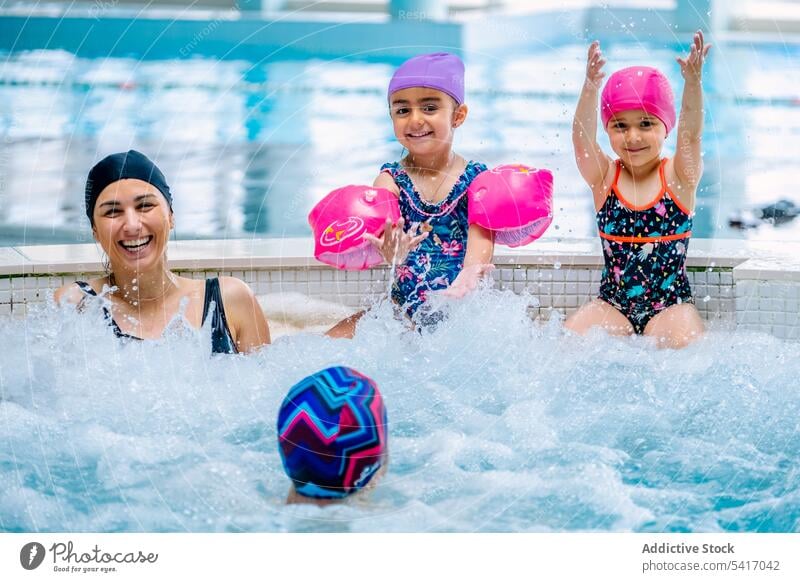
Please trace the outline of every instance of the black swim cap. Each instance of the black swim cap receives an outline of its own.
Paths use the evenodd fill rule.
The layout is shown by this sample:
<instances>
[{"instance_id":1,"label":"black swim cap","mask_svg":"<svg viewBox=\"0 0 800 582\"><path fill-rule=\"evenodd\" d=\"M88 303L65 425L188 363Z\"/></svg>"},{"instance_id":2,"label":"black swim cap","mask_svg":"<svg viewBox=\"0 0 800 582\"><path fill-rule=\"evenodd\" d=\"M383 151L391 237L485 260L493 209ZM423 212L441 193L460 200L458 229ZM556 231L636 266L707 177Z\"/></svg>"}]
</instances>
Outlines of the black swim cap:
<instances>
[{"instance_id":1,"label":"black swim cap","mask_svg":"<svg viewBox=\"0 0 800 582\"><path fill-rule=\"evenodd\" d=\"M172 211L172 196L165 177L156 165L142 153L130 149L127 153L117 153L109 155L96 164L90 171L88 175L85 190L85 198L86 214L93 225L93 211L100 193L110 184L123 179L138 179L146 182L157 188L163 195Z\"/></svg>"}]
</instances>

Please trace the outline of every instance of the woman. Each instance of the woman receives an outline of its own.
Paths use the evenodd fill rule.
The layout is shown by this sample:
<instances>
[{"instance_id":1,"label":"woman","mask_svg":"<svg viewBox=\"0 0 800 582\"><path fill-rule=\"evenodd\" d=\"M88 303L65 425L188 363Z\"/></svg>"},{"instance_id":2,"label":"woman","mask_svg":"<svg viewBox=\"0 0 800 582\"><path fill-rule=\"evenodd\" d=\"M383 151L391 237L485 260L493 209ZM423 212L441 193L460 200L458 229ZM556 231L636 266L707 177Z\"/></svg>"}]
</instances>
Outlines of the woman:
<instances>
[{"instance_id":1,"label":"woman","mask_svg":"<svg viewBox=\"0 0 800 582\"><path fill-rule=\"evenodd\" d=\"M55 292L55 301L79 305L89 296L96 296L106 288L111 290L104 294L111 308L104 308L109 323L118 337L137 339L157 339L186 302L182 317L194 328L199 328L211 316L212 351L216 353L250 352L270 342L268 325L261 309L251 290L244 282L232 277L214 278L200 281L174 275L168 268L166 252L170 230L174 227L171 192L163 174L146 156L134 150L108 156L93 167L88 176L85 193L86 212L91 223L94 236L108 257L109 271L107 276L62 287Z\"/></svg>"}]
</instances>

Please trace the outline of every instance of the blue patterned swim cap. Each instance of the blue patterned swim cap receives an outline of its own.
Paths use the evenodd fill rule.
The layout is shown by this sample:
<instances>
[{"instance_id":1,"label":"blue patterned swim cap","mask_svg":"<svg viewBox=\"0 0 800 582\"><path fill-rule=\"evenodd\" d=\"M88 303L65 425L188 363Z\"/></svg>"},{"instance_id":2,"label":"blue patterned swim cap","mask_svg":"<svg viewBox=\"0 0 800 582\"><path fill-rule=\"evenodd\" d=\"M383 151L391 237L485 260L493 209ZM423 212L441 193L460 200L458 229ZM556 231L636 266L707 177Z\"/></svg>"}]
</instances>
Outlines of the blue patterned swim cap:
<instances>
[{"instance_id":1,"label":"blue patterned swim cap","mask_svg":"<svg viewBox=\"0 0 800 582\"><path fill-rule=\"evenodd\" d=\"M373 380L350 368L337 366L328 368L305 378L292 387L279 410L277 425L279 448L284 468L299 494L314 498L343 498L363 488L387 461L387 416L381 395Z\"/></svg>"}]
</instances>

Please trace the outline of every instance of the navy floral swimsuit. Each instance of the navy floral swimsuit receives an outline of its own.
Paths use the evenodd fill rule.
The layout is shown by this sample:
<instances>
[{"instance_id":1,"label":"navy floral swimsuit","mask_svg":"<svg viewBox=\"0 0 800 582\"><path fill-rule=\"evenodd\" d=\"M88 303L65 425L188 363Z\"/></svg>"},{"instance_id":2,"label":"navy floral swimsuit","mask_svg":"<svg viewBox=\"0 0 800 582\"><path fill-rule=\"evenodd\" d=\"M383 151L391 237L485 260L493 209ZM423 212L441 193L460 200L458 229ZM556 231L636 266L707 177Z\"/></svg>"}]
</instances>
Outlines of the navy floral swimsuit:
<instances>
[{"instance_id":1,"label":"navy floral swimsuit","mask_svg":"<svg viewBox=\"0 0 800 582\"><path fill-rule=\"evenodd\" d=\"M692 214L684 208L667 187L664 170L667 159L663 159L659 169L661 191L652 202L643 206L636 206L629 203L619 191L618 182L622 164L617 160L615 177L603 205L597 214L597 223L603 247L605 264L598 297L609 303L627 317L637 334L641 334L648 323L656 314L675 304L694 302L685 267L686 254L692 226Z\"/></svg>"},{"instance_id":2,"label":"navy floral swimsuit","mask_svg":"<svg viewBox=\"0 0 800 582\"><path fill-rule=\"evenodd\" d=\"M392 287L392 300L403 308L408 316L412 317L426 300L428 292L444 289L451 285L462 269L466 250L468 228L466 191L473 179L488 168L483 164L470 161L446 198L439 203L434 204L424 201L417 192L409 175L399 162L386 163L381 168L381 172L389 172L400 190L399 203L401 214L405 220L405 231L422 222L422 230L430 233L408 256L404 264L397 266Z\"/></svg>"}]
</instances>

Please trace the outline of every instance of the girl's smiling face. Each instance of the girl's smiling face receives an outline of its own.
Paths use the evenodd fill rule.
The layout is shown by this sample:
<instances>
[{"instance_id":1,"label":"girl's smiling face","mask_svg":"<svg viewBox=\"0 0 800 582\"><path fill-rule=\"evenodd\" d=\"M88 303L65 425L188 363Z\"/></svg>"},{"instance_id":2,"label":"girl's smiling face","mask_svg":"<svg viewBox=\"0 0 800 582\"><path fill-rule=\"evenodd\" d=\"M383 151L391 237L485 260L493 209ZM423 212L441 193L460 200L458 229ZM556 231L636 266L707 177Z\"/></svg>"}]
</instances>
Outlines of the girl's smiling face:
<instances>
[{"instance_id":1,"label":"girl's smiling face","mask_svg":"<svg viewBox=\"0 0 800 582\"><path fill-rule=\"evenodd\" d=\"M467 108L465 104L458 105L452 97L439 90L421 87L414 87L400 90L391 95L390 110L395 135L402 145L413 155L434 155L448 152L452 144L454 129L463 123L467 114Z\"/></svg>"},{"instance_id":2,"label":"girl's smiling face","mask_svg":"<svg viewBox=\"0 0 800 582\"><path fill-rule=\"evenodd\" d=\"M626 166L640 166L660 157L663 144L666 138L666 126L657 118L641 109L624 111L617 113L608 121L606 128L612 149Z\"/></svg>"},{"instance_id":3,"label":"girl's smiling face","mask_svg":"<svg viewBox=\"0 0 800 582\"><path fill-rule=\"evenodd\" d=\"M152 185L139 179L123 179L109 185L99 194L93 215L93 231L96 239L108 256L113 270L145 271L153 266L164 257L170 230L173 225L173 216L168 204L162 194Z\"/></svg>"}]
</instances>

